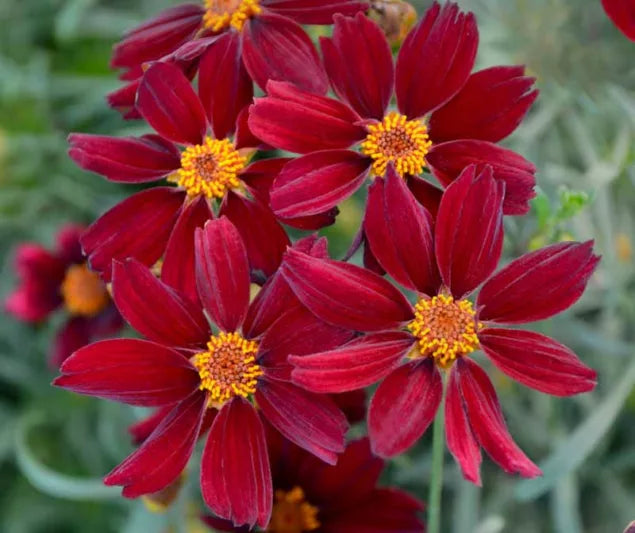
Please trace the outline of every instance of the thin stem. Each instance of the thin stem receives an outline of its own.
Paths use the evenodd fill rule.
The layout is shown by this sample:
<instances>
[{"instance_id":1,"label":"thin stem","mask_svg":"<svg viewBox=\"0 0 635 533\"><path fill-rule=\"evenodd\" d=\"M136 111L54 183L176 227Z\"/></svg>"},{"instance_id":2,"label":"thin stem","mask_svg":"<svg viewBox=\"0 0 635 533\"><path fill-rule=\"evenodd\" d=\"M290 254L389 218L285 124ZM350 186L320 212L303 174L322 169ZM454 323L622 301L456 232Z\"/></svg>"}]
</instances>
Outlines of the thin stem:
<instances>
[{"instance_id":1,"label":"thin stem","mask_svg":"<svg viewBox=\"0 0 635 533\"><path fill-rule=\"evenodd\" d=\"M441 533L441 499L443 484L443 470L445 443L444 434L444 401L442 401L439 407L433 426L432 460L428 506L428 516L427 533Z\"/></svg>"}]
</instances>

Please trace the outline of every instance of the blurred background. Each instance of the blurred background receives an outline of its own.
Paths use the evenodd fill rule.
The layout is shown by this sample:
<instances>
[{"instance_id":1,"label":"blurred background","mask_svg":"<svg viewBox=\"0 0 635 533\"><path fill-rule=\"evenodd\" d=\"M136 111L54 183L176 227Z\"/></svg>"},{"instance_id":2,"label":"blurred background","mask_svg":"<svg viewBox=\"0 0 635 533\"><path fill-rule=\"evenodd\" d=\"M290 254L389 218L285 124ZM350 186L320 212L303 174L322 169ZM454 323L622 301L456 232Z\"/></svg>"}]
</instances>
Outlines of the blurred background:
<instances>
[{"instance_id":1,"label":"blurred background","mask_svg":"<svg viewBox=\"0 0 635 533\"><path fill-rule=\"evenodd\" d=\"M455 533L579 533L620 533L635 516L635 275L633 264L635 195L635 47L610 24L597 0L459 0L460 5L477 13L481 39L477 67L521 62L536 79L542 93L524 124L505 143L537 164L539 189L529 217L507 220L507 257L562 239L594 239L603 260L582 300L572 310L537 327L573 348L585 362L599 371L599 385L593 393L562 400L524 389L490 367L510 429L518 444L544 469L544 478L526 481L506 475L485 458L482 490L462 480L448 454L443 497L443 531ZM66 137L70 130L119 135L145 132L142 123L127 123L105 105L104 95L118 86L115 74L107 69L111 46L123 32L173 2L165 0L1 0L0 11L0 298L5 298L16 282L13 261L15 248L21 241L36 241L51 247L57 229L66 222L88 222L132 191L76 169L66 157ZM144 414L138 410L53 390L49 385L54 373L45 360L51 338L65 317L58 315L39 327L25 325L4 314L0 320L0 532L7 533L203 532L195 517L202 509L197 490L197 473L192 471L179 497L165 513L154 513L141 501L124 501L116 488L103 487L100 478L132 450L125 426ZM411 453L392 461L385 482L399 484L425 499L429 474L429 434ZM355 232L361 214L359 199L346 203L337 225L327 230L334 255L341 254ZM414 2L420 12L431 2Z\"/></svg>"}]
</instances>

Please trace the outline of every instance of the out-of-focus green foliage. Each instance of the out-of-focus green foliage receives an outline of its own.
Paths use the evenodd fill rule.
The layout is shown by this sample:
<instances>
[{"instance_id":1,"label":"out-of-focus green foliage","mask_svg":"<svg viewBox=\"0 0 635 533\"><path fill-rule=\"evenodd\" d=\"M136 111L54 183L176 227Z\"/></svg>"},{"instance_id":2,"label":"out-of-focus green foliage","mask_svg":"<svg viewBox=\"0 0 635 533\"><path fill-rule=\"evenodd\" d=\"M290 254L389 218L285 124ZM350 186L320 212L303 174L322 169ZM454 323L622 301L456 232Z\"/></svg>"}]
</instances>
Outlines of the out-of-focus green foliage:
<instances>
[{"instance_id":1,"label":"out-of-focus green foliage","mask_svg":"<svg viewBox=\"0 0 635 533\"><path fill-rule=\"evenodd\" d=\"M518 442L546 471L543 480L523 481L506 475L485 459L482 490L463 481L454 465L447 467L444 490L444 531L456 533L547 533L619 533L635 515L635 398L631 392L635 376L635 280L633 262L635 195L635 48L605 19L598 0L459 0L462 7L477 12L481 38L478 66L521 63L536 77L542 93L527 121L506 143L529 158L538 166L539 193L529 217L507 220L507 257L560 239L593 239L604 260L583 299L568 313L540 325L540 329L567 344L599 372L599 385L594 393L571 399L551 398L523 388L491 369L511 431ZM34 240L50 244L57 227L69 220L88 222L131 191L77 170L67 159L65 137L71 131L117 134L144 131L141 123L126 123L104 105L103 95L117 86L116 75L107 69L111 45L122 32L170 3L164 0L2 0L0 10L0 296L6 295L15 280L11 265L12 250L19 241ZM125 428L141 412L51 389L52 372L44 362L48 343L59 319L37 328L20 325L4 315L0 323L0 531L10 533L193 532L199 498L193 469L184 490L167 514L151 514L140 501L128 502L100 484L99 479L132 449ZM385 481L401 484L419 495L427 494L430 441L429 434L411 453L393 460ZM347 203L336 227L327 230L335 254L346 249L361 214L359 201ZM419 1L418 10L430 3Z\"/></svg>"}]
</instances>

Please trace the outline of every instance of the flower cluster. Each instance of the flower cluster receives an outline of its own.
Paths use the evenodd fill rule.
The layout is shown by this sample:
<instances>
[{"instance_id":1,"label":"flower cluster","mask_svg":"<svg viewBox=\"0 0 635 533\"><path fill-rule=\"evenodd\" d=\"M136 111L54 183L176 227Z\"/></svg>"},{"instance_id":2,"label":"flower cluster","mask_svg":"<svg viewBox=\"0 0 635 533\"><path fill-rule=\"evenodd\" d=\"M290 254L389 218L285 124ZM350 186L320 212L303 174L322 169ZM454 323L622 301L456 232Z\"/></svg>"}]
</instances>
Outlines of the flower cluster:
<instances>
[{"instance_id":1,"label":"flower cluster","mask_svg":"<svg viewBox=\"0 0 635 533\"><path fill-rule=\"evenodd\" d=\"M536 167L523 156L498 144L518 127L539 93L522 66L492 66L473 73L479 38L475 17L451 2L432 5L411 29L390 30L402 41L395 57L385 28L368 15L376 7L354 0L208 0L170 8L130 32L115 48L112 60L126 84L107 99L129 119L143 119L154 133L122 138L80 133L69 135L70 156L77 165L111 180L143 187L98 218L80 237L82 251L64 235L55 255L28 245L17 254L23 283L6 305L23 319L38 320L62 302L73 317L66 328L94 337L94 323L115 309L141 337L67 343L56 387L131 405L155 408L154 414L129 428L138 448L104 479L131 498L177 490L198 441L204 441L200 469L200 486L210 525L221 530L290 533L338 531L422 532L422 503L401 490L375 487L385 459L406 452L424 433L440 408L445 410L447 444L467 479L480 485L481 448L505 471L532 478L541 472L511 438L493 385L475 356L479 350L502 372L530 388L561 397L592 390L597 376L565 346L541 334L509 326L545 319L573 305L580 297L599 260L590 243L561 242L528 253L501 266L505 216L525 215L534 192ZM315 231L336 222L339 204L362 188L368 192L359 231L343 261L329 258L326 239L314 233L294 240L299 231ZM333 25L331 37L319 37L320 53L301 24ZM349 423L367 418L368 438L346 443ZM363 389L378 382L366 413ZM363 266L348 262L363 245Z\"/></svg>"}]
</instances>

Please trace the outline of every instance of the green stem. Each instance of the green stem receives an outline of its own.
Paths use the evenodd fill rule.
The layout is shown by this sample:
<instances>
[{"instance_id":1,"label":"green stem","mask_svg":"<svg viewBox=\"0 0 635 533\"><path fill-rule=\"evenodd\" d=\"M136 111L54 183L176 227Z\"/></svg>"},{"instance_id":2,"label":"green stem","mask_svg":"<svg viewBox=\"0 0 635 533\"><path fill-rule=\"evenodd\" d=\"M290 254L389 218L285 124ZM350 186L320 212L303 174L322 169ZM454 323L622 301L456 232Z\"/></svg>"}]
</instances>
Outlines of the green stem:
<instances>
[{"instance_id":1,"label":"green stem","mask_svg":"<svg viewBox=\"0 0 635 533\"><path fill-rule=\"evenodd\" d=\"M433 426L432 460L429 495L428 502L428 516L427 533L441 533L441 499L443 484L443 470L445 443L444 434L444 401L442 401L439 407Z\"/></svg>"}]
</instances>

